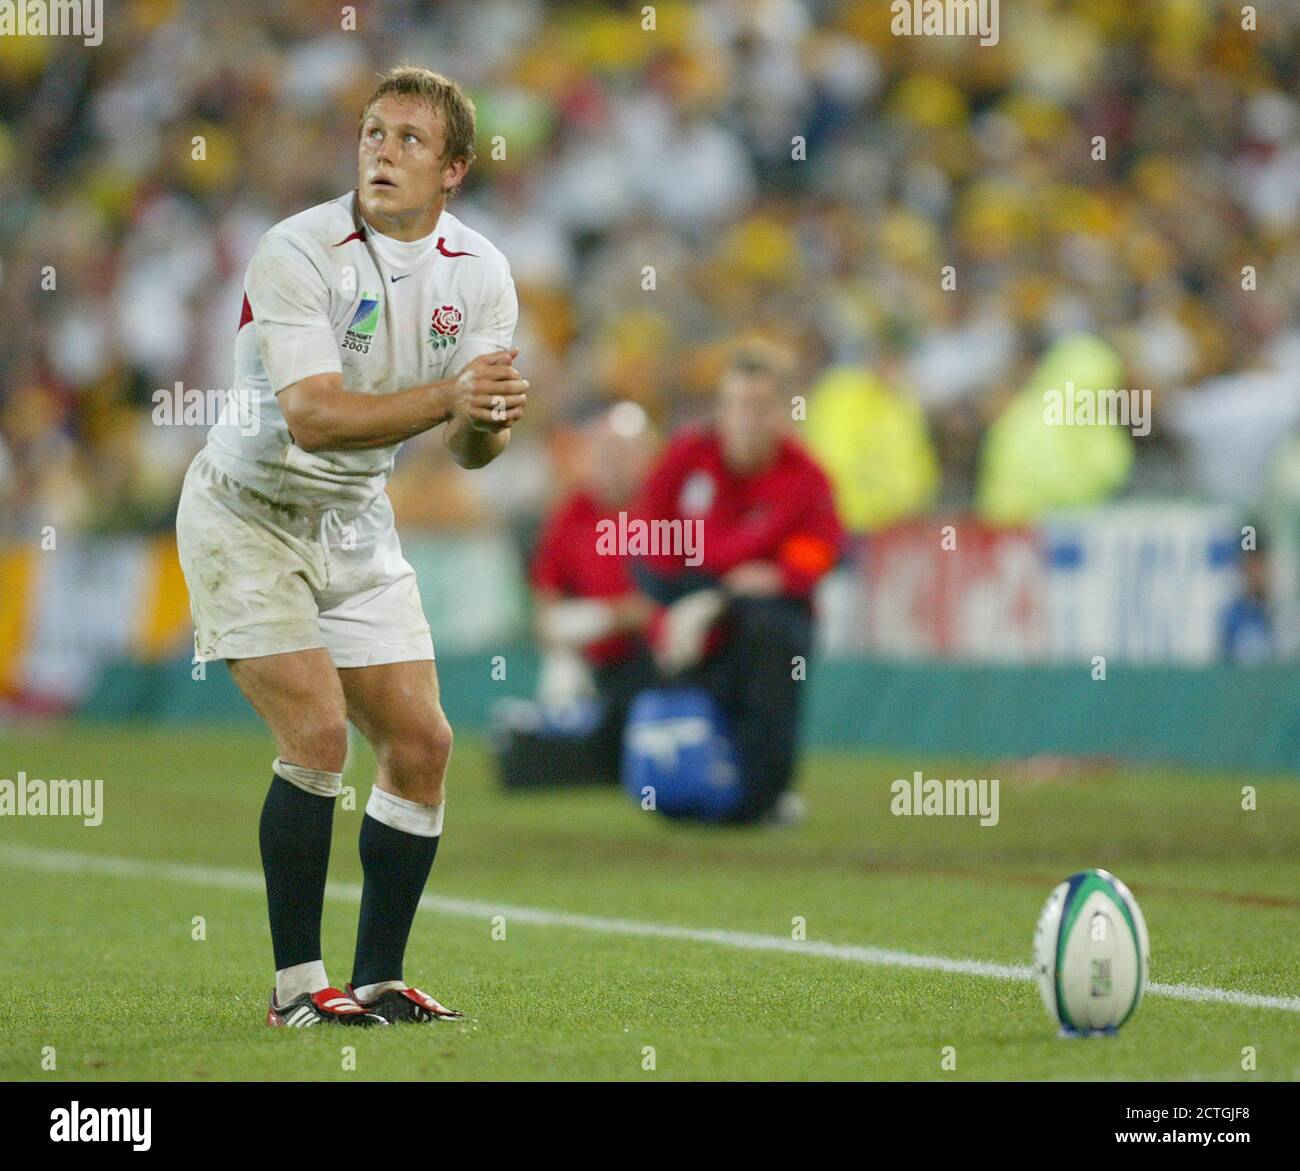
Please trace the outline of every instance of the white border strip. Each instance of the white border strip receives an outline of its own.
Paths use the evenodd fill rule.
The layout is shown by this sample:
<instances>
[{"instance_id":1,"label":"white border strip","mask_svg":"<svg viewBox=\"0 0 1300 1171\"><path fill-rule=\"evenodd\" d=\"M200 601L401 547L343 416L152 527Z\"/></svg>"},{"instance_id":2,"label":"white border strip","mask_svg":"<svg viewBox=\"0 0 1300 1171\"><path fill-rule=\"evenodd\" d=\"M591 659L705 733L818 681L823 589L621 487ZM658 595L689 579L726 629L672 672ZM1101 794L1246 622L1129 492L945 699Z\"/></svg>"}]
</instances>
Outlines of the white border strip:
<instances>
[{"instance_id":1,"label":"white border strip","mask_svg":"<svg viewBox=\"0 0 1300 1171\"><path fill-rule=\"evenodd\" d=\"M793 940L787 937L713 929L700 929L452 898L425 894L419 907L455 917L489 920L498 914L519 923L637 937L671 939L753 951L795 953L883 967L905 968L1025 982L1033 978L1031 967L917 954L869 946ZM265 890L261 873L177 862L152 861L8 844L0 846L0 863L21 869L172 881L261 893ZM1212 987L1148 982L1146 995L1202 1003L1219 1003L1242 1007L1300 1012L1300 997L1262 995ZM326 897L357 904L361 895L360 884L330 882Z\"/></svg>"}]
</instances>

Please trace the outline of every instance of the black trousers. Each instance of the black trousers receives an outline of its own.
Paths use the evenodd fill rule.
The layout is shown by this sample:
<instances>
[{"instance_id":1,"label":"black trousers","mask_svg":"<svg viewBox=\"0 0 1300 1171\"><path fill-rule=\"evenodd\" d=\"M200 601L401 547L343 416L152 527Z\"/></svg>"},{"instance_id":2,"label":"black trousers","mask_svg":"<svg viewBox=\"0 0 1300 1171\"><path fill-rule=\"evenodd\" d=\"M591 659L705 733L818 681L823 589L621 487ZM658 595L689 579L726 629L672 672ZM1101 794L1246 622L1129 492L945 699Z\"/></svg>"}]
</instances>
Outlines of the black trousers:
<instances>
[{"instance_id":1,"label":"black trousers","mask_svg":"<svg viewBox=\"0 0 1300 1171\"><path fill-rule=\"evenodd\" d=\"M769 812L792 782L797 759L801 705L813 639L813 618L808 604L788 598L734 598L728 610L730 633L724 645L680 681L708 690L728 718L737 750L745 792L744 802L730 820L741 823L752 821Z\"/></svg>"}]
</instances>

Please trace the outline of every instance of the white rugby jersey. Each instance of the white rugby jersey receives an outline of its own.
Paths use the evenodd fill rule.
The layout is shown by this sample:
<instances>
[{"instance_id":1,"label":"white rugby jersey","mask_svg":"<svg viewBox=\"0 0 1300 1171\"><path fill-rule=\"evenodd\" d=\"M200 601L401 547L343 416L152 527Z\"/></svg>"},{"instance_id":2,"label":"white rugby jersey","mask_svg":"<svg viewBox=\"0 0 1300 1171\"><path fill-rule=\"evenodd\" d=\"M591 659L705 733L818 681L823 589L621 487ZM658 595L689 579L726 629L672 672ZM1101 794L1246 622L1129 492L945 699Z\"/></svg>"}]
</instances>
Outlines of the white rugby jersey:
<instances>
[{"instance_id":1,"label":"white rugby jersey","mask_svg":"<svg viewBox=\"0 0 1300 1171\"><path fill-rule=\"evenodd\" d=\"M286 507L313 513L336 509L344 516L357 516L383 491L400 444L367 450L307 452L294 445L275 393L311 375L341 371L345 390L382 395L453 376L475 356L511 347L519 310L507 260L487 239L444 210L426 248L381 238L379 247L388 258L407 257L407 266L389 263L372 244L374 231L358 216L355 191L281 221L261 239L246 273L244 302L235 345L234 391L239 410L229 409L207 435L208 458L233 479Z\"/></svg>"}]
</instances>

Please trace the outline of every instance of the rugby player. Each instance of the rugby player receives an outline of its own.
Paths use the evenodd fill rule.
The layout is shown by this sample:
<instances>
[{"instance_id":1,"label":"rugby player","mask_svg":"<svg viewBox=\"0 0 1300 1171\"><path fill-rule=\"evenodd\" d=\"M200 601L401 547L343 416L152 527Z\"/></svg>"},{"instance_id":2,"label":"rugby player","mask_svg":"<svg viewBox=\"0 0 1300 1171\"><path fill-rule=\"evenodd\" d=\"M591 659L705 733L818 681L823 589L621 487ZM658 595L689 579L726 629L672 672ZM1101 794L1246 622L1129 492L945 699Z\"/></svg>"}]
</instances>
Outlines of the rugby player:
<instances>
[{"instance_id":1,"label":"rugby player","mask_svg":"<svg viewBox=\"0 0 1300 1171\"><path fill-rule=\"evenodd\" d=\"M402 555L385 486L402 440L440 425L453 458L464 468L480 468L503 453L525 408L528 385L515 367L516 296L507 261L495 247L445 209L474 159L475 107L455 82L423 68L402 67L387 73L361 111L356 190L277 223L261 240L249 265L235 349L235 393L243 409L218 421L187 474L177 519L179 553L190 593L198 659L226 661L240 690L268 725L278 748L259 829L276 974L267 1023L280 1026L439 1021L463 1016L402 981L404 956L416 909L441 839L452 731L441 707L431 639L412 569ZM379 766L359 830L364 881L351 982L341 991L326 977L320 933L335 800L341 789L349 719L373 746Z\"/></svg>"}]
</instances>

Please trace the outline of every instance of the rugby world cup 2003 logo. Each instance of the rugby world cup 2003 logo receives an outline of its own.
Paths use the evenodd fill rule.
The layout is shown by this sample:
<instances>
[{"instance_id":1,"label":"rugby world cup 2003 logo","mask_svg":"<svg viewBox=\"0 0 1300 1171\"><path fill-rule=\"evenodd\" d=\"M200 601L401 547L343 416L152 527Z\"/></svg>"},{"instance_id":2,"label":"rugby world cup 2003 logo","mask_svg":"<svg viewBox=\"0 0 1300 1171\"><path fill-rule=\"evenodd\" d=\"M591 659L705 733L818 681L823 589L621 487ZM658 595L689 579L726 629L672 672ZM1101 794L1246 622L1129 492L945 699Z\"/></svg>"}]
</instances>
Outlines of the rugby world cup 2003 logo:
<instances>
[{"instance_id":1,"label":"rugby world cup 2003 logo","mask_svg":"<svg viewBox=\"0 0 1300 1171\"><path fill-rule=\"evenodd\" d=\"M343 348L364 354L368 353L373 338L376 332L381 310L379 295L362 291L360 295L359 303L348 325L343 344Z\"/></svg>"},{"instance_id":2,"label":"rugby world cup 2003 logo","mask_svg":"<svg viewBox=\"0 0 1300 1171\"><path fill-rule=\"evenodd\" d=\"M443 305L434 310L430 321L429 342L436 349L446 348L457 343L463 322L463 312L453 305Z\"/></svg>"}]
</instances>

